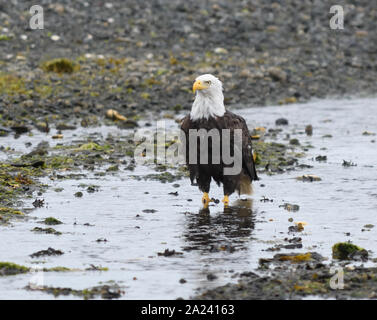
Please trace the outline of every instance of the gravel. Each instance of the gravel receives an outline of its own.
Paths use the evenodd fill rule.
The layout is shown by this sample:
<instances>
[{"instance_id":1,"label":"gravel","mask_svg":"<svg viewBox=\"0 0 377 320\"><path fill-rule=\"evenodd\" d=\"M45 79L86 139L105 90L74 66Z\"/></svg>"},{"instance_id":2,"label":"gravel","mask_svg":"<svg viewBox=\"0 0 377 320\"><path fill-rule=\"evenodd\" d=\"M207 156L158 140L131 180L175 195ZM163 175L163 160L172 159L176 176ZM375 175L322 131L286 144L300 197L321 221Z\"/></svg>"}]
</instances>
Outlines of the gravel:
<instances>
[{"instance_id":1,"label":"gravel","mask_svg":"<svg viewBox=\"0 0 377 320\"><path fill-rule=\"evenodd\" d=\"M47 117L49 121L79 119L84 125L99 124L93 116L103 117L107 109L113 108L132 120L146 112L177 112L191 108L192 103L191 84L195 77L202 73L214 73L224 82L226 105L247 106L303 102L314 97L321 98L330 96L371 95L377 92L377 32L377 2L368 0L336 1L337 5L343 5L345 13L344 30L332 30L329 26L331 2L326 1L292 0L269 2L259 0L230 2L225 0L205 1L182 0L122 1L61 1L57 4L50 1L39 1L44 9L44 30L31 30L29 25L31 1L13 1L0 5L0 60L0 103L1 125L8 127L22 121L34 123ZM55 58L69 58L80 70L69 74L56 74L44 71L42 64ZM21 88L11 87L8 75L21 81Z\"/></svg>"}]
</instances>

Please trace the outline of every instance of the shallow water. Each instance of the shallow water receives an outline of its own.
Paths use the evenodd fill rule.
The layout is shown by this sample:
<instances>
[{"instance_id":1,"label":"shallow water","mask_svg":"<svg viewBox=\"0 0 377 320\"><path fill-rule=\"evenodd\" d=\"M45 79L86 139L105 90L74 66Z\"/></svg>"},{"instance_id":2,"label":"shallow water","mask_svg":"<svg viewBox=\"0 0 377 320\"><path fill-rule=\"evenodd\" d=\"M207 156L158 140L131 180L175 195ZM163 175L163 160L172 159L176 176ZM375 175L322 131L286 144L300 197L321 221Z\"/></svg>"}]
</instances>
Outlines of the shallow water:
<instances>
[{"instance_id":1,"label":"shallow water","mask_svg":"<svg viewBox=\"0 0 377 320\"><path fill-rule=\"evenodd\" d=\"M311 144L306 157L299 161L315 167L272 176L260 175L261 180L255 183L252 201L239 201L234 194L231 198L231 211L224 213L221 204L210 206L210 213L200 210L201 193L185 179L177 182L181 187L175 188L172 183L163 184L157 181L138 181L129 176L155 172L139 165L134 172L120 170L115 174L100 178L89 175L87 179L55 181L45 180L51 187L43 196L47 205L29 213L34 219L12 223L12 227L0 227L0 261L9 261L29 266L44 267L62 266L83 269L95 265L110 268L107 272L91 271L78 271L65 273L51 272L41 275L44 285L82 289L115 280L124 290L123 299L174 299L178 297L189 298L201 287L210 288L233 281L232 274L257 268L260 257L269 258L277 252L263 251L277 244L284 243L283 238L302 237L303 249L285 250L279 252L299 252L316 251L331 259L331 247L335 242L351 240L358 245L374 252L377 245L376 228L362 232L364 224L374 224L377 211L377 150L374 136L363 136L364 131L377 132L377 99L354 100L326 100L297 105L243 109L236 111L246 118L250 128L256 126L275 127L275 119L283 117L289 120L289 125L281 128L293 138L298 138L302 145ZM52 295L23 289L35 275L0 276L0 299L55 299ZM42 218L52 216L64 222L55 228L64 234L59 236L30 233ZM41 140L42 134L36 132L34 137L0 138L0 145L10 145L19 151L25 151L24 143L33 139L33 145ZM89 134L91 130L103 130L104 134L123 135L121 130L104 127L100 129L81 129L64 135L67 140ZM32 259L28 255L49 247L65 251L63 256ZM287 235L290 219L307 222L304 232L294 235ZM295 178L304 174L315 174L323 179L318 182L299 182ZM89 194L78 186L83 183L101 185L98 192ZM300 211L289 212L279 207L286 202L300 205ZM166 249L180 251L183 255L164 257L156 255ZM212 186L211 197L222 199L222 189ZM304 129L307 124L313 124L313 137L305 136ZM312 159L319 155L327 155L327 162L318 162ZM343 160L355 162L358 166L342 167ZM74 198L73 193L83 190L84 198ZM212 282L206 278L210 272L218 277ZM155 213L144 213L144 209L156 209ZM274 202L259 201L264 196ZM106 238L108 242L95 242L100 238ZM63 192L55 192L54 188L64 188ZM168 195L178 190L178 196ZM188 281L181 285L181 277ZM333 138L323 138L330 133ZM43 264L31 264L42 260ZM60 296L59 299L75 298Z\"/></svg>"}]
</instances>

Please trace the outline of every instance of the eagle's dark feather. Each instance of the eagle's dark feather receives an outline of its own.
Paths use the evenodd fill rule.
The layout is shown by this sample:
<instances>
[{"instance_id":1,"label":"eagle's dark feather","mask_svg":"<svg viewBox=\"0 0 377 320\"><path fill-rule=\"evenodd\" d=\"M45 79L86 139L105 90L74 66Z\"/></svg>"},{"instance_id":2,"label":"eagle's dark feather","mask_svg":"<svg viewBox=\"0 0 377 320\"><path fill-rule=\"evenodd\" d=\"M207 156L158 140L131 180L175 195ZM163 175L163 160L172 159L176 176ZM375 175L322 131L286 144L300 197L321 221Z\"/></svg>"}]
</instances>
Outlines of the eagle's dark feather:
<instances>
[{"instance_id":1,"label":"eagle's dark feather","mask_svg":"<svg viewBox=\"0 0 377 320\"><path fill-rule=\"evenodd\" d=\"M258 179L252 152L252 142L246 122L243 118L227 110L223 117L212 117L200 119L195 121L191 120L189 115L184 118L181 123L181 130L185 133L186 141L186 163L190 173L190 177L192 184L196 180L200 190L209 193L211 179L214 179L218 185L222 182L225 195L230 195L236 190L240 193L250 193L247 189L251 190L251 182ZM233 157L234 139L233 133L235 129L242 129L242 171L236 175L224 175L223 170L227 165L223 163L221 156L220 159L220 164L211 164L212 152L211 137L208 143L208 164L200 164L200 142L198 137L197 149L197 164L189 164L189 129L204 129L208 131L214 128L220 130L220 140L222 136L221 129L230 129L231 138L230 143L231 148L230 153ZM220 156L222 155L222 150L220 150ZM233 163L227 166L233 166Z\"/></svg>"}]
</instances>

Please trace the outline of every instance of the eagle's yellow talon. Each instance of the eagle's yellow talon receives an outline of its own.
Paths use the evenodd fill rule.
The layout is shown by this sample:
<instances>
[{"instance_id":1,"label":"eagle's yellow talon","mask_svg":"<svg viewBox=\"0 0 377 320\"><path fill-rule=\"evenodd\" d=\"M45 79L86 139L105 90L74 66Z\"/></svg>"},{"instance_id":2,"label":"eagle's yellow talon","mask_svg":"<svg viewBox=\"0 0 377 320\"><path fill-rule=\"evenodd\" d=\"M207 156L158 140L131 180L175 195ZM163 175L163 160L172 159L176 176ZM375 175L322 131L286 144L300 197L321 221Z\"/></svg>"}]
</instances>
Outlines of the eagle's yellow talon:
<instances>
[{"instance_id":1,"label":"eagle's yellow talon","mask_svg":"<svg viewBox=\"0 0 377 320\"><path fill-rule=\"evenodd\" d=\"M207 207L209 205L210 199L208 193L204 193L202 198L202 202L205 207Z\"/></svg>"},{"instance_id":2,"label":"eagle's yellow talon","mask_svg":"<svg viewBox=\"0 0 377 320\"><path fill-rule=\"evenodd\" d=\"M229 197L226 195L225 195L223 200L222 201L224 204L224 206L228 206L229 204Z\"/></svg>"}]
</instances>

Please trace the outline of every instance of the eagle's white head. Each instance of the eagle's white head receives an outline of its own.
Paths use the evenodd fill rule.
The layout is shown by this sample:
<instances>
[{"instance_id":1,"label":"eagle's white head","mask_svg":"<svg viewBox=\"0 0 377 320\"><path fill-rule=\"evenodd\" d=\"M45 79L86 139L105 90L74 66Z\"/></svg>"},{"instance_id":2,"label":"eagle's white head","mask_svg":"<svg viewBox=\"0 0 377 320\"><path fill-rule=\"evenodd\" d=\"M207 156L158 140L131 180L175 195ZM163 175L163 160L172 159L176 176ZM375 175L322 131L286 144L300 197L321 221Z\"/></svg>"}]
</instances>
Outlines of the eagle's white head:
<instances>
[{"instance_id":1,"label":"eagle's white head","mask_svg":"<svg viewBox=\"0 0 377 320\"><path fill-rule=\"evenodd\" d=\"M205 74L196 78L196 79L193 85L193 91L196 95L191 111L190 116L191 120L196 120L204 118L207 119L211 117L219 116L220 117L224 115L225 111L223 91L222 86L222 82L216 77L210 74Z\"/></svg>"}]
</instances>

